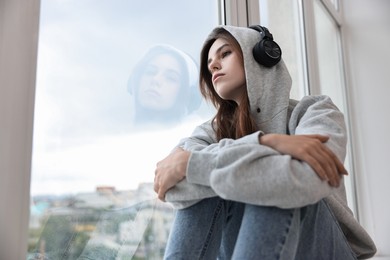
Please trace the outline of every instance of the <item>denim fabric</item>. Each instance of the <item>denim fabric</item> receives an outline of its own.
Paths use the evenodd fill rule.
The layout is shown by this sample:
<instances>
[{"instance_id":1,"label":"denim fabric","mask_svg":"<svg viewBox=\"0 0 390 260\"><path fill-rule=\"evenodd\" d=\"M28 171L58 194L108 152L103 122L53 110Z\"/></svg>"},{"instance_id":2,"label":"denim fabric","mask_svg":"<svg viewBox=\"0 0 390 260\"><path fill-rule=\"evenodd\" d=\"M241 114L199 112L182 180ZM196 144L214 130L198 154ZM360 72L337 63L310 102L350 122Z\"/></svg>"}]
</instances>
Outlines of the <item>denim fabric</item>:
<instances>
[{"instance_id":1,"label":"denim fabric","mask_svg":"<svg viewBox=\"0 0 390 260\"><path fill-rule=\"evenodd\" d=\"M356 259L326 202L322 200L316 204L296 209L282 209L275 207L258 206L229 201L214 196L214 198L206 199L188 208L177 211L165 253L164 259L186 260L205 259L209 260L241 259L245 260L258 259L305 259L327 260L338 259L343 260Z\"/></svg>"}]
</instances>

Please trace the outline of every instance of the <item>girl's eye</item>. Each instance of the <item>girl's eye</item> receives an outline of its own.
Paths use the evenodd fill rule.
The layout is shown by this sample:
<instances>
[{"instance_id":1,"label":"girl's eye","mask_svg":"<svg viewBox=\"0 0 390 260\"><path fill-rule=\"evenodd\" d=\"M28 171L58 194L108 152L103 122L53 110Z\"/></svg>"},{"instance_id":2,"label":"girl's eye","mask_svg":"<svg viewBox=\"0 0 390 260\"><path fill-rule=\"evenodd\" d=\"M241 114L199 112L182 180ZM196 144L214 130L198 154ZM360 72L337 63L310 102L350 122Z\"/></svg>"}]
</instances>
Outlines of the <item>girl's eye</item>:
<instances>
[{"instance_id":1,"label":"girl's eye","mask_svg":"<svg viewBox=\"0 0 390 260\"><path fill-rule=\"evenodd\" d=\"M157 72L157 68L153 66L149 65L144 69L144 74L150 76L155 75Z\"/></svg>"},{"instance_id":2,"label":"girl's eye","mask_svg":"<svg viewBox=\"0 0 390 260\"><path fill-rule=\"evenodd\" d=\"M222 58L226 57L227 56L232 53L229 49L228 51L224 51L222 54Z\"/></svg>"},{"instance_id":3,"label":"girl's eye","mask_svg":"<svg viewBox=\"0 0 390 260\"><path fill-rule=\"evenodd\" d=\"M167 81L169 81L173 83L179 83L180 81L180 75L178 73L174 72L166 72L164 75Z\"/></svg>"}]
</instances>

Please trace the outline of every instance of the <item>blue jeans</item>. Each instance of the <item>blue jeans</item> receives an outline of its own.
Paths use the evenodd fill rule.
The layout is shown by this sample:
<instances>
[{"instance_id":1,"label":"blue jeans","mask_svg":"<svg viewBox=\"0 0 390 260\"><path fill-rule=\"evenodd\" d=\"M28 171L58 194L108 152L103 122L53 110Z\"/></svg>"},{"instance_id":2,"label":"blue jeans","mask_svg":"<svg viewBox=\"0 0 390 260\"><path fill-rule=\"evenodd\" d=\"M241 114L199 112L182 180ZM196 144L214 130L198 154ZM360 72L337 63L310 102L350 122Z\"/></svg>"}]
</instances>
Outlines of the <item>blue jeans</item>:
<instances>
[{"instance_id":1,"label":"blue jeans","mask_svg":"<svg viewBox=\"0 0 390 260\"><path fill-rule=\"evenodd\" d=\"M276 259L329 260L334 259L347 260L356 258L326 202L322 200L314 205L293 209L282 209L275 207L258 206L230 201L216 197L203 200L188 208L177 211L166 249L164 259L172 259L176 260L185 259L208 259L212 260L239 259L247 260L256 259Z\"/></svg>"}]
</instances>

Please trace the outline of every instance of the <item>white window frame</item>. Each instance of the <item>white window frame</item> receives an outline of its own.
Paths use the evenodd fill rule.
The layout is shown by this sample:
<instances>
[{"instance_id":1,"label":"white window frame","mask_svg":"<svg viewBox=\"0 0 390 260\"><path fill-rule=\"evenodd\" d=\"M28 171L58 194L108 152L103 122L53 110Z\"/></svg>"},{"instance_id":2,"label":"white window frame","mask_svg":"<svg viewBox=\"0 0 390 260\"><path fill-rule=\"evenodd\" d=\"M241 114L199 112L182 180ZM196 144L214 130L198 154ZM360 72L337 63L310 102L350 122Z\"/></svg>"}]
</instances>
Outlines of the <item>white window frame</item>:
<instances>
[{"instance_id":1,"label":"white window frame","mask_svg":"<svg viewBox=\"0 0 390 260\"><path fill-rule=\"evenodd\" d=\"M240 0L221 0L222 4L221 4L225 9L225 15L222 24L224 24L244 27L256 24L259 24L260 20L259 11L259 0L248 0L244 1Z\"/></svg>"},{"instance_id":2,"label":"white window frame","mask_svg":"<svg viewBox=\"0 0 390 260\"><path fill-rule=\"evenodd\" d=\"M0 5L0 125L0 206L1 210L0 219L0 259L26 259L29 216L31 159L32 155L33 122L37 53L40 0L25 1L21 0L1 0Z\"/></svg>"},{"instance_id":3,"label":"white window frame","mask_svg":"<svg viewBox=\"0 0 390 260\"><path fill-rule=\"evenodd\" d=\"M341 56L344 71L341 72L344 79L344 88L342 89L343 101L345 108L344 114L349 138L348 147L348 159L350 163L349 167L350 167L349 171L353 173L348 176L351 182L350 200L348 203L359 221L358 195L357 190L358 173L355 164L354 144L355 140L351 127L350 110L350 103L348 99L348 82L349 84L347 69L348 67L347 60L343 38L343 24L342 7L341 3L336 6L329 0L321 0L321 2L324 6L334 21L340 29L340 43L342 54L342 58ZM320 86L318 53L316 39L314 12L314 5L312 0L301 0L303 12L306 46L306 52L309 87L309 93L314 95L318 94L322 94Z\"/></svg>"}]
</instances>

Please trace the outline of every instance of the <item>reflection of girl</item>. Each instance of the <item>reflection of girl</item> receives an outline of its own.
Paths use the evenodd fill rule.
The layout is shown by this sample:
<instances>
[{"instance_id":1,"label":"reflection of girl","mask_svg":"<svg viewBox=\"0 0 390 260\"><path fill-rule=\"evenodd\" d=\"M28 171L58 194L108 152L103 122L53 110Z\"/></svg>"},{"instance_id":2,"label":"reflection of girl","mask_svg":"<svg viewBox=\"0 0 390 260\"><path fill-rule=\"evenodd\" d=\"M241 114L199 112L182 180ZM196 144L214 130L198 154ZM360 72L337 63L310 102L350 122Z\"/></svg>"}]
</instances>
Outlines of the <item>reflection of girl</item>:
<instances>
[{"instance_id":1,"label":"reflection of girl","mask_svg":"<svg viewBox=\"0 0 390 260\"><path fill-rule=\"evenodd\" d=\"M172 123L180 121L187 115L199 107L201 100L198 88L198 70L195 62L189 55L169 45L156 45L150 49L136 66L133 71L129 79L128 90L134 97L135 106L134 107L134 121L136 124L141 123Z\"/></svg>"},{"instance_id":2,"label":"reflection of girl","mask_svg":"<svg viewBox=\"0 0 390 260\"><path fill-rule=\"evenodd\" d=\"M343 115L327 96L307 96L299 102L289 99L291 80L288 72L282 60L273 64L263 64L264 54L254 57L253 49L261 39L266 39L268 31L228 26L222 26L213 30L203 47L201 54L200 77L202 94L216 106L217 114L213 119L197 127L190 138L182 140L179 147L157 164L154 188L160 198L171 202L178 208L166 251L166 259L242 259L346 259L367 258L374 255L376 248L370 237L353 216L347 204L342 174L346 173L341 161L345 159L347 138ZM271 43L269 50L278 50ZM277 52L273 52L271 56L277 57Z\"/></svg>"}]
</instances>

